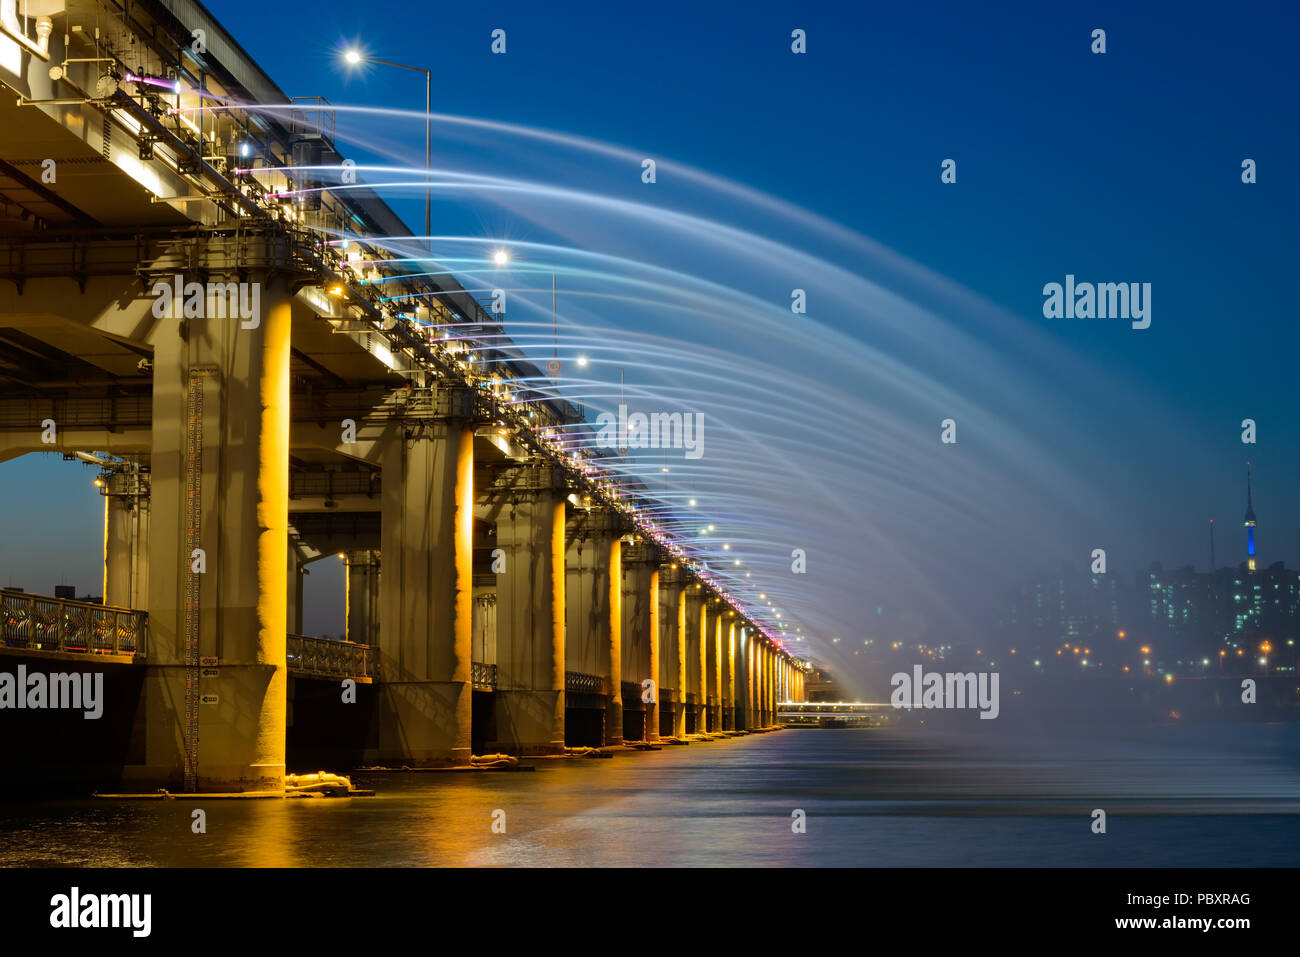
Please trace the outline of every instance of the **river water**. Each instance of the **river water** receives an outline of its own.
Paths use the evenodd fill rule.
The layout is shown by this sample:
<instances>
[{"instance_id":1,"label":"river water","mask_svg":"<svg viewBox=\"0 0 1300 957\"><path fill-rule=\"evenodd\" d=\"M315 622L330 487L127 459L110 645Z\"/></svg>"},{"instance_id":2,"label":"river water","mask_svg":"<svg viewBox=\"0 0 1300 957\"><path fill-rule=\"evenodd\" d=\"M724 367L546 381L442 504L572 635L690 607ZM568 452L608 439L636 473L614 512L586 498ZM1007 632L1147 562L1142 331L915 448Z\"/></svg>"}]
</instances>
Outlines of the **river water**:
<instances>
[{"instance_id":1,"label":"river water","mask_svg":"<svg viewBox=\"0 0 1300 957\"><path fill-rule=\"evenodd\" d=\"M1300 725L1160 726L1105 736L1053 733L992 736L979 726L966 734L911 728L798 730L590 759L536 761L535 773L405 773L354 775L355 783L377 789L376 797L335 800L178 800L6 802L0 805L0 862L6 865L175 866L576 866L946 866L1293 866L1300 862ZM191 833L192 809L207 812L207 834ZM1092 833L1093 809L1107 811L1106 834ZM807 818L803 834L791 828L796 808ZM505 834L492 832L495 811L504 815Z\"/></svg>"}]
</instances>

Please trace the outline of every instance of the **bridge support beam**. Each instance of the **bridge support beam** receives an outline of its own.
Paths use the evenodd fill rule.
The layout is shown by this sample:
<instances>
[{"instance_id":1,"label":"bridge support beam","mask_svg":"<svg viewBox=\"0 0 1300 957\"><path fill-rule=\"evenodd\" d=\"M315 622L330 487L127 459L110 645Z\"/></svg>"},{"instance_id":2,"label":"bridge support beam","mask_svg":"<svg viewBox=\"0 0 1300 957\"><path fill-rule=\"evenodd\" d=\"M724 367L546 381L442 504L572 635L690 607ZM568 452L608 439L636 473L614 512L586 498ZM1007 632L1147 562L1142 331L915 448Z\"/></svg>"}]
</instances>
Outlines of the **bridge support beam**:
<instances>
[{"instance_id":1,"label":"bridge support beam","mask_svg":"<svg viewBox=\"0 0 1300 957\"><path fill-rule=\"evenodd\" d=\"M735 688L736 641L738 626L730 613L724 624L723 652L721 661L722 681L722 729L730 731L736 729Z\"/></svg>"},{"instance_id":2,"label":"bridge support beam","mask_svg":"<svg viewBox=\"0 0 1300 957\"><path fill-rule=\"evenodd\" d=\"M303 625L304 601L304 585L303 576L307 573L304 566L302 544L298 538L291 533L288 538L286 551L287 555L286 576L286 630L288 634L301 634Z\"/></svg>"},{"instance_id":3,"label":"bridge support beam","mask_svg":"<svg viewBox=\"0 0 1300 957\"><path fill-rule=\"evenodd\" d=\"M498 476L494 495L504 498L495 516L498 546L505 551L506 569L497 577L497 687L493 696L497 739L488 749L527 755L562 753L565 747L565 621L566 617L565 554L566 502L559 472L542 466L522 466L508 469Z\"/></svg>"},{"instance_id":4,"label":"bridge support beam","mask_svg":"<svg viewBox=\"0 0 1300 957\"><path fill-rule=\"evenodd\" d=\"M345 552L346 586L346 637L348 641L363 644L378 644L379 636L380 554L376 549L353 549Z\"/></svg>"},{"instance_id":5,"label":"bridge support beam","mask_svg":"<svg viewBox=\"0 0 1300 957\"><path fill-rule=\"evenodd\" d=\"M766 650L765 694L767 718L766 722L769 727L774 724L775 703L775 672L777 657L774 647L768 646Z\"/></svg>"},{"instance_id":6,"label":"bridge support beam","mask_svg":"<svg viewBox=\"0 0 1300 957\"><path fill-rule=\"evenodd\" d=\"M707 716L705 730L711 732L721 731L719 686L720 674L720 642L723 608L720 599L714 597L708 600L703 642L704 692Z\"/></svg>"},{"instance_id":7,"label":"bridge support beam","mask_svg":"<svg viewBox=\"0 0 1300 957\"><path fill-rule=\"evenodd\" d=\"M751 643L748 626L741 624L736 627L734 703L734 729L739 730L750 730L751 712L749 693L749 656Z\"/></svg>"},{"instance_id":8,"label":"bridge support beam","mask_svg":"<svg viewBox=\"0 0 1300 957\"><path fill-rule=\"evenodd\" d=\"M384 572L379 581L380 620L389 625L379 631L381 686L378 713L377 763L429 767L465 765L471 756L471 639L473 488L473 426L458 411L462 395L451 394L449 407L399 424L384 442L381 529Z\"/></svg>"},{"instance_id":9,"label":"bridge support beam","mask_svg":"<svg viewBox=\"0 0 1300 957\"><path fill-rule=\"evenodd\" d=\"M131 470L111 474L103 491L106 500L103 598L106 605L136 609L148 608L148 574L150 543L149 533L150 507L149 482L151 473Z\"/></svg>"},{"instance_id":10,"label":"bridge support beam","mask_svg":"<svg viewBox=\"0 0 1300 957\"><path fill-rule=\"evenodd\" d=\"M684 614L683 641L685 648L686 691L693 699L693 708L689 711L688 726L693 733L704 733L707 710L705 678L705 665L706 643L704 638L707 628L707 599L700 583L687 584L684 594Z\"/></svg>"},{"instance_id":11,"label":"bridge support beam","mask_svg":"<svg viewBox=\"0 0 1300 957\"><path fill-rule=\"evenodd\" d=\"M606 746L622 744L623 738L622 663L622 543L623 523L620 516L611 509L578 510L568 524L571 531L565 561L566 660L568 670L599 675L605 679L607 689L603 741Z\"/></svg>"},{"instance_id":12,"label":"bridge support beam","mask_svg":"<svg viewBox=\"0 0 1300 957\"><path fill-rule=\"evenodd\" d=\"M286 600L291 299L282 279L261 283L261 316L255 328L244 328L237 319L162 319L155 328L149 590L150 635L144 698L144 765L128 766L123 778L132 785L212 792L283 791L287 695ZM200 677L199 658L217 658L220 676Z\"/></svg>"},{"instance_id":13,"label":"bridge support beam","mask_svg":"<svg viewBox=\"0 0 1300 957\"><path fill-rule=\"evenodd\" d=\"M622 554L623 664L623 678L640 689L635 699L624 702L625 712L640 710L642 714L642 729L640 740L652 742L659 740L661 675L659 650L661 622L659 591L660 549L651 544L638 542L624 545ZM648 678L652 683L653 694L647 702L643 683Z\"/></svg>"},{"instance_id":14,"label":"bridge support beam","mask_svg":"<svg viewBox=\"0 0 1300 957\"><path fill-rule=\"evenodd\" d=\"M660 564L658 574L658 632L660 675L660 733L679 738L685 735L686 666L685 661L685 607L684 574L676 564ZM669 701L664 692L672 693Z\"/></svg>"}]
</instances>

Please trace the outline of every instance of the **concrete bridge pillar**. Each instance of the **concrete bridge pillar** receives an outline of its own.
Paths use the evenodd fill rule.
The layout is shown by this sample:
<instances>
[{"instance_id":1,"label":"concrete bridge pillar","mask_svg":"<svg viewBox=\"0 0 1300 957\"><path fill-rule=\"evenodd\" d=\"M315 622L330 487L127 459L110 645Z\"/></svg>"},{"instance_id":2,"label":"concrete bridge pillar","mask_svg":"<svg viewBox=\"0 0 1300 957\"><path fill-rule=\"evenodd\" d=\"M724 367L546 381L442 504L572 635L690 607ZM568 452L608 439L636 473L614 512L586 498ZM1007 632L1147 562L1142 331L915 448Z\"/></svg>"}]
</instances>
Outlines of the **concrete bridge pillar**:
<instances>
[{"instance_id":1,"label":"concrete bridge pillar","mask_svg":"<svg viewBox=\"0 0 1300 957\"><path fill-rule=\"evenodd\" d=\"M702 733L705 729L706 703L705 666L704 660L707 646L704 636L707 632L707 598L699 582L687 584L683 594L684 601L683 642L685 649L685 686L688 693L694 697L693 718L689 723L695 733Z\"/></svg>"},{"instance_id":2,"label":"concrete bridge pillar","mask_svg":"<svg viewBox=\"0 0 1300 957\"><path fill-rule=\"evenodd\" d=\"M769 727L771 723L771 673L772 659L770 647L765 641L760 649L761 669L760 687L761 701L760 712L762 716L763 727Z\"/></svg>"},{"instance_id":3,"label":"concrete bridge pillar","mask_svg":"<svg viewBox=\"0 0 1300 957\"><path fill-rule=\"evenodd\" d=\"M748 626L741 624L735 628L735 653L734 658L735 666L734 689L734 729L739 730L748 730L751 725L751 709L749 691L749 658L751 643Z\"/></svg>"},{"instance_id":4,"label":"concrete bridge pillar","mask_svg":"<svg viewBox=\"0 0 1300 957\"><path fill-rule=\"evenodd\" d=\"M379 617L387 626L379 631L379 688L376 749L366 757L379 763L429 767L466 765L471 755L471 640L473 490L473 426L469 413L471 396L463 390L451 389L420 396L383 438L380 459L383 472L380 541L385 570L378 583Z\"/></svg>"},{"instance_id":5,"label":"concrete bridge pillar","mask_svg":"<svg viewBox=\"0 0 1300 957\"><path fill-rule=\"evenodd\" d=\"M643 542L625 542L622 547L623 678L641 688L636 699L624 702L625 711L641 710L643 719L641 740L652 742L659 740L659 707L661 676L659 651L661 622L659 590L661 553L657 546ZM642 700L646 697L643 681L651 680L654 693L649 701Z\"/></svg>"},{"instance_id":6,"label":"concrete bridge pillar","mask_svg":"<svg viewBox=\"0 0 1300 957\"><path fill-rule=\"evenodd\" d=\"M148 654L144 700L144 764L126 767L123 778L132 786L206 792L283 791L287 694L286 633L291 296L283 280L254 275L240 278L260 285L260 315L254 327L233 318L158 319L154 329ZM216 659L219 676L201 677L200 658Z\"/></svg>"},{"instance_id":7,"label":"concrete bridge pillar","mask_svg":"<svg viewBox=\"0 0 1300 957\"><path fill-rule=\"evenodd\" d=\"M723 730L736 730L735 690L736 684L736 645L738 626L734 619L733 611L725 622L724 647L722 659L722 666L723 681L722 686Z\"/></svg>"},{"instance_id":8,"label":"concrete bridge pillar","mask_svg":"<svg viewBox=\"0 0 1300 957\"><path fill-rule=\"evenodd\" d=\"M705 678L705 697L707 701L707 715L706 730L712 732L721 731L720 671L721 631L725 610L719 598L713 597L708 601L704 642L704 651L703 662Z\"/></svg>"},{"instance_id":9,"label":"concrete bridge pillar","mask_svg":"<svg viewBox=\"0 0 1300 957\"><path fill-rule=\"evenodd\" d=\"M288 634L301 634L304 605L304 586L303 577L305 573L299 549L299 543L291 533L287 542L286 551L287 558L286 569L286 630Z\"/></svg>"},{"instance_id":10,"label":"concrete bridge pillar","mask_svg":"<svg viewBox=\"0 0 1300 957\"><path fill-rule=\"evenodd\" d=\"M768 650L767 695L768 724L776 724L776 673L781 663L781 653L774 648Z\"/></svg>"},{"instance_id":11,"label":"concrete bridge pillar","mask_svg":"<svg viewBox=\"0 0 1300 957\"><path fill-rule=\"evenodd\" d=\"M285 565L285 630L292 635L303 635L303 576L310 575L306 565L314 559L320 559L320 554L305 543L295 531L290 531L286 553L290 560Z\"/></svg>"},{"instance_id":12,"label":"concrete bridge pillar","mask_svg":"<svg viewBox=\"0 0 1300 957\"><path fill-rule=\"evenodd\" d=\"M776 667L782 658L775 648L767 648L767 724L776 724Z\"/></svg>"},{"instance_id":13,"label":"concrete bridge pillar","mask_svg":"<svg viewBox=\"0 0 1300 957\"><path fill-rule=\"evenodd\" d=\"M768 721L772 724L776 724L776 699L777 675L781 665L781 653L774 647L769 650L767 681L767 701Z\"/></svg>"},{"instance_id":14,"label":"concrete bridge pillar","mask_svg":"<svg viewBox=\"0 0 1300 957\"><path fill-rule=\"evenodd\" d=\"M566 657L571 670L598 675L605 679L607 692L603 742L606 746L621 744L623 739L622 667L623 587L621 566L623 521L618 512L605 508L576 510L570 522L565 562Z\"/></svg>"},{"instance_id":15,"label":"concrete bridge pillar","mask_svg":"<svg viewBox=\"0 0 1300 957\"><path fill-rule=\"evenodd\" d=\"M145 610L148 606L148 589L150 497L150 473L136 468L109 474L102 491L106 501L103 598L106 605Z\"/></svg>"},{"instance_id":16,"label":"concrete bridge pillar","mask_svg":"<svg viewBox=\"0 0 1300 957\"><path fill-rule=\"evenodd\" d=\"M566 582L565 569L566 498L561 473L546 466L524 465L501 470L490 493L494 501L497 545L505 551L506 568L497 578L497 686L493 697L498 741L488 747L524 755L562 753L565 747Z\"/></svg>"},{"instance_id":17,"label":"concrete bridge pillar","mask_svg":"<svg viewBox=\"0 0 1300 957\"><path fill-rule=\"evenodd\" d=\"M714 662L713 685L713 695L715 703L715 729L721 732L724 728L724 710L723 691L725 683L726 661L726 637L728 625L728 608L719 600L715 629L716 633L713 646Z\"/></svg>"},{"instance_id":18,"label":"concrete bridge pillar","mask_svg":"<svg viewBox=\"0 0 1300 957\"><path fill-rule=\"evenodd\" d=\"M380 553L374 549L353 549L345 552L346 584L346 639L351 642L366 644L378 644L379 633Z\"/></svg>"},{"instance_id":19,"label":"concrete bridge pillar","mask_svg":"<svg viewBox=\"0 0 1300 957\"><path fill-rule=\"evenodd\" d=\"M676 563L660 564L658 572L658 632L660 675L660 707L667 710L667 720L661 719L661 724L670 736L681 737L685 734L685 698L687 690L685 644L685 575ZM664 691L671 692L671 700L667 700Z\"/></svg>"}]
</instances>

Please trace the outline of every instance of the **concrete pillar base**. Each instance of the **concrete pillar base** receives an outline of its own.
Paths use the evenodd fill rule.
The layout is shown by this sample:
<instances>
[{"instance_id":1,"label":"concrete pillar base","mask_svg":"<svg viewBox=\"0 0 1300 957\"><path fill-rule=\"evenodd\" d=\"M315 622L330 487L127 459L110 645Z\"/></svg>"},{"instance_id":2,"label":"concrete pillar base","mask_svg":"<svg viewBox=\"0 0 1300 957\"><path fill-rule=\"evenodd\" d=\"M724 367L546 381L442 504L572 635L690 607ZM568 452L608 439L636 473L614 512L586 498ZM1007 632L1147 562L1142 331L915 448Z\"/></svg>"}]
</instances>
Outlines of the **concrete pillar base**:
<instances>
[{"instance_id":1,"label":"concrete pillar base","mask_svg":"<svg viewBox=\"0 0 1300 957\"><path fill-rule=\"evenodd\" d=\"M472 752L463 734L470 705L471 688L463 682L418 681L386 681L380 684L377 711L379 729L377 746L366 749L364 759L368 763L417 767L468 766Z\"/></svg>"},{"instance_id":2,"label":"concrete pillar base","mask_svg":"<svg viewBox=\"0 0 1300 957\"><path fill-rule=\"evenodd\" d=\"M565 739L555 737L556 730L564 728L564 692L543 690L537 691L516 690L494 692L494 709L498 741L488 743L489 750L518 755L540 755L564 753Z\"/></svg>"}]
</instances>

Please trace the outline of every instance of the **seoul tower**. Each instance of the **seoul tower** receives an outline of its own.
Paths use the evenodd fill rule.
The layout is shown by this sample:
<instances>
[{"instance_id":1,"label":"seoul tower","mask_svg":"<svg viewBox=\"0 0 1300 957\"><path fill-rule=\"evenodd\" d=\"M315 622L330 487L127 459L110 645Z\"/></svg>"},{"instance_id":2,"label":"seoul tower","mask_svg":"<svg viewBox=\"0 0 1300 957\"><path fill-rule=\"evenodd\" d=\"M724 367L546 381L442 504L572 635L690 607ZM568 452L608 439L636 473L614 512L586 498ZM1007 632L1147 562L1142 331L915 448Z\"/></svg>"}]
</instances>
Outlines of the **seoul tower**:
<instances>
[{"instance_id":1,"label":"seoul tower","mask_svg":"<svg viewBox=\"0 0 1300 957\"><path fill-rule=\"evenodd\" d=\"M1256 571L1254 530L1257 524L1251 497L1251 463L1247 461L1247 507L1244 524L1247 529L1247 562L1248 572Z\"/></svg>"}]
</instances>

